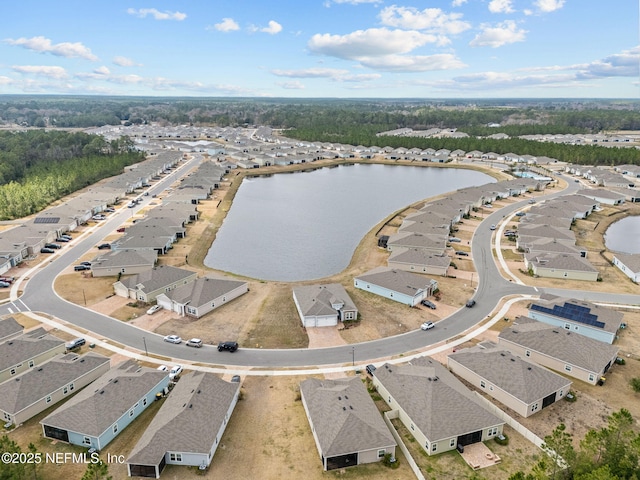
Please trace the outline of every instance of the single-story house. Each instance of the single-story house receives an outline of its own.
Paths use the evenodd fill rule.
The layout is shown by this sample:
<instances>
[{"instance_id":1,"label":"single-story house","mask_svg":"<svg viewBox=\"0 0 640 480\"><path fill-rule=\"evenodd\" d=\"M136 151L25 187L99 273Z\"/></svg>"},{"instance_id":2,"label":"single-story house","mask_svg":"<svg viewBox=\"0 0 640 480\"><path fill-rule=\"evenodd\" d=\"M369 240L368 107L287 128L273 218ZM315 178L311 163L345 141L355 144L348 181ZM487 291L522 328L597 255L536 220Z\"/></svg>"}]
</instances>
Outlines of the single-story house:
<instances>
[{"instance_id":1,"label":"single-story house","mask_svg":"<svg viewBox=\"0 0 640 480\"><path fill-rule=\"evenodd\" d=\"M332 380L310 378L301 382L300 387L301 400L325 471L380 461L387 454L395 457L396 442L361 380L357 376Z\"/></svg>"},{"instance_id":2,"label":"single-story house","mask_svg":"<svg viewBox=\"0 0 640 480\"><path fill-rule=\"evenodd\" d=\"M574 332L604 342L612 344L623 322L624 314L612 309L581 300L562 298L547 294L543 294L538 301L531 302L528 313L530 318Z\"/></svg>"},{"instance_id":3,"label":"single-story house","mask_svg":"<svg viewBox=\"0 0 640 480\"><path fill-rule=\"evenodd\" d=\"M248 292L249 287L247 282L220 278L203 277L170 290L157 296L157 303L164 308L175 312L179 314L199 318L213 310Z\"/></svg>"},{"instance_id":4,"label":"single-story house","mask_svg":"<svg viewBox=\"0 0 640 480\"><path fill-rule=\"evenodd\" d=\"M429 456L448 451L471 444L486 441L502 434L504 421L486 410L474 393L469 390L442 365L429 357L419 357L408 364L402 365L385 364L377 369L373 377L373 383L380 395L393 411L397 412L398 417Z\"/></svg>"},{"instance_id":5,"label":"single-story house","mask_svg":"<svg viewBox=\"0 0 640 480\"><path fill-rule=\"evenodd\" d=\"M450 371L522 416L527 417L539 411L561 399L568 393L572 382L564 377L515 355L503 348L495 348L495 343L489 346L482 344L475 347L461 350L449 355L447 360Z\"/></svg>"},{"instance_id":6,"label":"single-story house","mask_svg":"<svg viewBox=\"0 0 640 480\"><path fill-rule=\"evenodd\" d=\"M585 382L595 385L614 363L619 352L619 348L582 335L574 334L568 330L534 320L530 318L518 316L512 326L503 330L498 336L498 346L507 349L514 354L532 361L540 365Z\"/></svg>"},{"instance_id":7,"label":"single-story house","mask_svg":"<svg viewBox=\"0 0 640 480\"><path fill-rule=\"evenodd\" d=\"M531 254L525 254L524 259L526 268L531 270L533 274L539 277L590 281L594 282L598 280L599 276L599 271L588 261L584 258L572 254L550 253L537 254L533 253Z\"/></svg>"},{"instance_id":8,"label":"single-story house","mask_svg":"<svg viewBox=\"0 0 640 480\"><path fill-rule=\"evenodd\" d=\"M131 276L121 279L113 284L115 294L124 297L148 303L154 302L159 294L168 292L178 287L195 281L198 273L187 270L167 265L161 265Z\"/></svg>"},{"instance_id":9,"label":"single-story house","mask_svg":"<svg viewBox=\"0 0 640 480\"><path fill-rule=\"evenodd\" d=\"M44 436L76 445L101 450L156 400L156 394L164 392L169 383L169 373L152 368L142 367L133 360L126 360L108 371L93 383L91 388L86 388L41 421Z\"/></svg>"},{"instance_id":10,"label":"single-story house","mask_svg":"<svg viewBox=\"0 0 640 480\"><path fill-rule=\"evenodd\" d=\"M24 330L24 327L16 321L14 317L10 316L0 320L0 342L4 342L10 339L18 336L22 334Z\"/></svg>"},{"instance_id":11,"label":"single-story house","mask_svg":"<svg viewBox=\"0 0 640 480\"><path fill-rule=\"evenodd\" d=\"M138 274L151 269L156 265L158 255L156 250L115 250L98 256L92 260L91 265L92 276L96 277Z\"/></svg>"},{"instance_id":12,"label":"single-story house","mask_svg":"<svg viewBox=\"0 0 640 480\"><path fill-rule=\"evenodd\" d=\"M3 383L0 389L0 411L3 421L10 424L18 425L38 414L81 389L109 370L109 358L95 353L90 352L81 356L71 353L54 358L15 377Z\"/></svg>"},{"instance_id":13,"label":"single-story house","mask_svg":"<svg viewBox=\"0 0 640 480\"><path fill-rule=\"evenodd\" d=\"M348 294L341 284L332 284L301 286L293 288L293 298L295 305L304 327L314 327L333 326L337 325L338 321L353 320L357 320L358 312L357 308Z\"/></svg>"},{"instance_id":14,"label":"single-story house","mask_svg":"<svg viewBox=\"0 0 640 480\"><path fill-rule=\"evenodd\" d=\"M640 283L640 255L636 254L626 254L616 253L613 258L613 264L618 268L634 282L636 283Z\"/></svg>"},{"instance_id":15,"label":"single-story house","mask_svg":"<svg viewBox=\"0 0 640 480\"><path fill-rule=\"evenodd\" d=\"M389 236L387 243L387 250L392 252L398 249L416 248L424 250L428 253L435 255L443 253L446 248L447 240L449 236L447 231L442 231L439 235L429 234L424 234L412 232L400 232Z\"/></svg>"},{"instance_id":16,"label":"single-story house","mask_svg":"<svg viewBox=\"0 0 640 480\"><path fill-rule=\"evenodd\" d=\"M576 191L577 195L581 195L607 205L620 205L625 202L625 197L623 194L604 189L599 189L590 188L588 189L582 189L577 192Z\"/></svg>"},{"instance_id":17,"label":"single-story house","mask_svg":"<svg viewBox=\"0 0 640 480\"><path fill-rule=\"evenodd\" d=\"M167 464L202 467L209 467L238 399L241 383L231 383L224 381L214 374L203 372L194 372L182 376L132 451L127 461L128 475L152 478L159 478L162 471Z\"/></svg>"},{"instance_id":18,"label":"single-story house","mask_svg":"<svg viewBox=\"0 0 640 480\"><path fill-rule=\"evenodd\" d=\"M44 328L40 327L27 333L11 339L0 344L0 382L5 382L11 378L66 352L65 341L47 333Z\"/></svg>"},{"instance_id":19,"label":"single-story house","mask_svg":"<svg viewBox=\"0 0 640 480\"><path fill-rule=\"evenodd\" d=\"M434 254L419 248L401 248L393 251L388 259L388 266L397 269L406 271L433 275L446 276L451 260L449 256L443 253L439 254Z\"/></svg>"},{"instance_id":20,"label":"single-story house","mask_svg":"<svg viewBox=\"0 0 640 480\"><path fill-rule=\"evenodd\" d=\"M354 286L359 289L373 293L410 306L415 306L432 294L438 287L437 281L428 278L420 275L388 267L378 267L359 276L354 278Z\"/></svg>"}]
</instances>

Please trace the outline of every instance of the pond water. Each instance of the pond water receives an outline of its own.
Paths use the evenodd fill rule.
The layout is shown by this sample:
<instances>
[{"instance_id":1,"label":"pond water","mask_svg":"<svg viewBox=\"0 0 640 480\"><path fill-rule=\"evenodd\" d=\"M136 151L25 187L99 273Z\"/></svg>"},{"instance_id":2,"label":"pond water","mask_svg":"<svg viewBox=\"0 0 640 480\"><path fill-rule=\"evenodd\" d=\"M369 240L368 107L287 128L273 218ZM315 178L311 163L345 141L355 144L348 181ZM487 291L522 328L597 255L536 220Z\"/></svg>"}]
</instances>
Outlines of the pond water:
<instances>
[{"instance_id":1,"label":"pond water","mask_svg":"<svg viewBox=\"0 0 640 480\"><path fill-rule=\"evenodd\" d=\"M495 182L492 177L474 170L401 166L356 164L310 171L245 179L236 194L233 204L203 263L212 268L263 280L296 281L316 279L336 274L348 265L355 249L365 234L383 219L394 212L420 200L461 188Z\"/></svg>"},{"instance_id":2,"label":"pond water","mask_svg":"<svg viewBox=\"0 0 640 480\"><path fill-rule=\"evenodd\" d=\"M609 226L604 236L605 245L610 250L621 253L636 254L640 253L640 243L638 240L640 237L640 216L629 216L618 221Z\"/></svg>"}]
</instances>

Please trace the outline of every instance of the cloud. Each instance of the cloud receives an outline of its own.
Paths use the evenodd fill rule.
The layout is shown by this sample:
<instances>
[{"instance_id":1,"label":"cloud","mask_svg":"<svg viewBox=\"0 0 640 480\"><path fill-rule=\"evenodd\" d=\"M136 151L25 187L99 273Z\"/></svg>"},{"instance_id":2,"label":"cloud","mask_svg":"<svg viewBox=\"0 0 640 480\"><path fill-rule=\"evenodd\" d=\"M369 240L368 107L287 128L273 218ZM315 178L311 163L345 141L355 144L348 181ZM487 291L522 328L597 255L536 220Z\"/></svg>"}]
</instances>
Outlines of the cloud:
<instances>
[{"instance_id":1,"label":"cloud","mask_svg":"<svg viewBox=\"0 0 640 480\"><path fill-rule=\"evenodd\" d=\"M578 65L571 67L578 71L577 77L581 79L587 79L607 77L638 77L640 74L640 45L629 50L626 50L619 54L614 54L588 64Z\"/></svg>"},{"instance_id":2,"label":"cloud","mask_svg":"<svg viewBox=\"0 0 640 480\"><path fill-rule=\"evenodd\" d=\"M102 66L95 69L94 68L94 73L98 74L99 75L110 75L111 73L107 66Z\"/></svg>"},{"instance_id":3,"label":"cloud","mask_svg":"<svg viewBox=\"0 0 640 480\"><path fill-rule=\"evenodd\" d=\"M79 42L72 43L66 42L56 44L52 44L51 40L42 36L37 36L32 38L6 39L4 42L14 46L20 46L26 49L42 53L49 53L53 55L68 58L81 58L92 61L97 61L98 57L93 54L90 49Z\"/></svg>"},{"instance_id":4,"label":"cloud","mask_svg":"<svg viewBox=\"0 0 640 480\"><path fill-rule=\"evenodd\" d=\"M270 20L267 27L261 28L260 31L266 33L273 35L274 35L282 31L282 26L277 22L273 20Z\"/></svg>"},{"instance_id":5,"label":"cloud","mask_svg":"<svg viewBox=\"0 0 640 480\"><path fill-rule=\"evenodd\" d=\"M130 8L126 10L128 14L136 16L140 18L144 18L150 15L156 20L169 20L182 21L187 18L187 14L178 11L174 12L167 11L161 12L154 8L146 8L138 9Z\"/></svg>"},{"instance_id":6,"label":"cloud","mask_svg":"<svg viewBox=\"0 0 640 480\"><path fill-rule=\"evenodd\" d=\"M135 62L131 59L126 57L121 56L117 56L112 59L114 64L119 66L126 67L137 66L141 66L143 65Z\"/></svg>"},{"instance_id":7,"label":"cloud","mask_svg":"<svg viewBox=\"0 0 640 480\"><path fill-rule=\"evenodd\" d=\"M366 30L359 30L346 35L314 34L308 43L309 50L315 53L345 59L358 59L364 57L382 56L409 52L414 49L429 43L435 43L439 40L436 36L415 31L399 30L390 30L386 28L374 28Z\"/></svg>"},{"instance_id":8,"label":"cloud","mask_svg":"<svg viewBox=\"0 0 640 480\"><path fill-rule=\"evenodd\" d=\"M377 4L382 2L384 0L327 0L324 5L329 8L332 4L349 4L353 5L368 4Z\"/></svg>"},{"instance_id":9,"label":"cloud","mask_svg":"<svg viewBox=\"0 0 640 480\"><path fill-rule=\"evenodd\" d=\"M367 82L381 78L382 76L381 74L374 73L370 74L355 74L345 75L336 79L343 82L356 83L360 83Z\"/></svg>"},{"instance_id":10,"label":"cloud","mask_svg":"<svg viewBox=\"0 0 640 480\"><path fill-rule=\"evenodd\" d=\"M552 12L560 9L564 6L565 0L534 0L534 6L540 11L546 13Z\"/></svg>"},{"instance_id":11,"label":"cloud","mask_svg":"<svg viewBox=\"0 0 640 480\"><path fill-rule=\"evenodd\" d=\"M571 74L543 75L519 75L511 73L499 72L481 72L481 73L466 75L440 81L429 82L429 85L440 89L464 91L502 91L519 88L527 88L540 86L551 87L586 86L575 81L575 76Z\"/></svg>"},{"instance_id":12,"label":"cloud","mask_svg":"<svg viewBox=\"0 0 640 480\"><path fill-rule=\"evenodd\" d=\"M452 3L452 7L457 7L461 6L466 3L467 3L468 0L453 0Z\"/></svg>"},{"instance_id":13,"label":"cloud","mask_svg":"<svg viewBox=\"0 0 640 480\"><path fill-rule=\"evenodd\" d=\"M12 79L9 77L4 76L0 76L0 85L9 85L14 83L13 79Z\"/></svg>"},{"instance_id":14,"label":"cloud","mask_svg":"<svg viewBox=\"0 0 640 480\"><path fill-rule=\"evenodd\" d=\"M449 54L438 54L427 56L418 56L396 55L393 54L380 57L364 57L359 59L360 63L364 66L374 69L392 72L419 72L443 70L464 68L463 67L467 66L453 55Z\"/></svg>"},{"instance_id":15,"label":"cloud","mask_svg":"<svg viewBox=\"0 0 640 480\"><path fill-rule=\"evenodd\" d=\"M64 68L57 66L35 66L26 65L22 66L12 66L12 69L17 72L23 74L30 74L40 76L57 79L62 79L68 76L66 71Z\"/></svg>"},{"instance_id":16,"label":"cloud","mask_svg":"<svg viewBox=\"0 0 640 480\"><path fill-rule=\"evenodd\" d=\"M292 81L290 82L278 82L275 84L281 87L281 88L293 90L301 90L305 88L303 84L301 82L297 81Z\"/></svg>"},{"instance_id":17,"label":"cloud","mask_svg":"<svg viewBox=\"0 0 640 480\"><path fill-rule=\"evenodd\" d=\"M469 44L471 47L479 47L488 46L494 48L517 42L521 42L524 41L527 31L518 28L515 22L511 20L508 20L493 27L487 24L481 25L482 32L475 37Z\"/></svg>"},{"instance_id":18,"label":"cloud","mask_svg":"<svg viewBox=\"0 0 640 480\"><path fill-rule=\"evenodd\" d=\"M512 6L513 0L491 0L489 3L489 11L492 13L512 13L515 11Z\"/></svg>"},{"instance_id":19,"label":"cloud","mask_svg":"<svg viewBox=\"0 0 640 480\"><path fill-rule=\"evenodd\" d=\"M393 5L384 9L378 14L382 24L388 26L414 30L426 30L446 34L458 34L471 28L470 23L460 20L463 14L455 13L448 14L437 8L427 8L421 11L413 7L404 7Z\"/></svg>"},{"instance_id":20,"label":"cloud","mask_svg":"<svg viewBox=\"0 0 640 480\"><path fill-rule=\"evenodd\" d=\"M238 23L231 18L223 18L221 22L213 25L213 29L223 32L227 32L236 31L240 29ZM207 30L211 30L211 27L207 27Z\"/></svg>"},{"instance_id":21,"label":"cloud","mask_svg":"<svg viewBox=\"0 0 640 480\"><path fill-rule=\"evenodd\" d=\"M325 68L308 68L310 69L288 70L271 70L271 73L277 76L295 78L328 78L347 74L348 70Z\"/></svg>"}]
</instances>

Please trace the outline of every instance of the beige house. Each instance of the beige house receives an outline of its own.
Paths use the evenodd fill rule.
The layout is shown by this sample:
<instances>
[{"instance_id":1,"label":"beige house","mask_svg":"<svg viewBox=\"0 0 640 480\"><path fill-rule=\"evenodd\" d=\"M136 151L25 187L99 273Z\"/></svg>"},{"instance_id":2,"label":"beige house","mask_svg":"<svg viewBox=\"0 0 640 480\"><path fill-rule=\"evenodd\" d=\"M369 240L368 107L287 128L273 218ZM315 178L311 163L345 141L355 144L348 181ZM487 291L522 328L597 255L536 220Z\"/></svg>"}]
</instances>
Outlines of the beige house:
<instances>
[{"instance_id":1,"label":"beige house","mask_svg":"<svg viewBox=\"0 0 640 480\"><path fill-rule=\"evenodd\" d=\"M405 365L395 365L385 364L374 372L373 382L378 392L393 412L399 418L428 455L438 454L471 444L490 440L501 434L505 422L486 410L474 393L469 390L442 365L429 357L420 357Z\"/></svg>"},{"instance_id":2,"label":"beige house","mask_svg":"<svg viewBox=\"0 0 640 480\"><path fill-rule=\"evenodd\" d=\"M158 255L155 250L115 250L98 256L92 260L91 265L92 276L96 277L111 276L140 274L153 268L156 264Z\"/></svg>"},{"instance_id":3,"label":"beige house","mask_svg":"<svg viewBox=\"0 0 640 480\"><path fill-rule=\"evenodd\" d=\"M617 357L619 349L614 346L582 335L576 334L562 328L537 321L527 317L517 317L512 326L503 330L499 335L499 347L504 348L516 355L563 374L594 385L600 380L614 363Z\"/></svg>"},{"instance_id":4,"label":"beige house","mask_svg":"<svg viewBox=\"0 0 640 480\"><path fill-rule=\"evenodd\" d=\"M300 383L301 398L323 466L324 471L380 461L388 454L395 456L396 442L361 380L357 377L332 380L310 378Z\"/></svg>"},{"instance_id":5,"label":"beige house","mask_svg":"<svg viewBox=\"0 0 640 480\"><path fill-rule=\"evenodd\" d=\"M530 416L561 399L568 393L572 382L564 377L531 362L526 361L504 349L495 348L495 344L488 345L482 344L475 347L461 350L449 355L447 360L449 369L454 373L471 384L477 389L487 394L524 417Z\"/></svg>"},{"instance_id":6,"label":"beige house","mask_svg":"<svg viewBox=\"0 0 640 480\"><path fill-rule=\"evenodd\" d=\"M38 367L30 370L2 384L0 391L0 413L4 422L11 424L18 425L22 423L86 386L109 370L110 358L90 352L81 356L71 353L52 359Z\"/></svg>"},{"instance_id":7,"label":"beige house","mask_svg":"<svg viewBox=\"0 0 640 480\"><path fill-rule=\"evenodd\" d=\"M564 254L542 253L544 254L525 254L525 267L533 272L533 274L539 277L591 281L597 281L600 272L585 259L574 255Z\"/></svg>"},{"instance_id":8,"label":"beige house","mask_svg":"<svg viewBox=\"0 0 640 480\"><path fill-rule=\"evenodd\" d=\"M13 377L22 373L55 357L65 353L65 342L55 336L48 334L45 329L40 327L30 332L9 340L0 345L0 383L8 380Z\"/></svg>"},{"instance_id":9,"label":"beige house","mask_svg":"<svg viewBox=\"0 0 640 480\"><path fill-rule=\"evenodd\" d=\"M429 251L417 248L396 248L389 257L388 262L388 266L393 268L416 273L444 276L446 275L452 259L444 253L436 254L429 253Z\"/></svg>"},{"instance_id":10,"label":"beige house","mask_svg":"<svg viewBox=\"0 0 640 480\"><path fill-rule=\"evenodd\" d=\"M293 299L302 323L303 327L315 327L334 326L343 321L348 320L356 320L358 316L358 310L354 303L342 285L338 284L326 284L322 285L297 286L293 290Z\"/></svg>"},{"instance_id":11,"label":"beige house","mask_svg":"<svg viewBox=\"0 0 640 480\"><path fill-rule=\"evenodd\" d=\"M187 270L167 265L161 265L132 276L121 279L113 284L116 295L148 303L155 301L158 295L165 293L196 280L198 273Z\"/></svg>"}]
</instances>

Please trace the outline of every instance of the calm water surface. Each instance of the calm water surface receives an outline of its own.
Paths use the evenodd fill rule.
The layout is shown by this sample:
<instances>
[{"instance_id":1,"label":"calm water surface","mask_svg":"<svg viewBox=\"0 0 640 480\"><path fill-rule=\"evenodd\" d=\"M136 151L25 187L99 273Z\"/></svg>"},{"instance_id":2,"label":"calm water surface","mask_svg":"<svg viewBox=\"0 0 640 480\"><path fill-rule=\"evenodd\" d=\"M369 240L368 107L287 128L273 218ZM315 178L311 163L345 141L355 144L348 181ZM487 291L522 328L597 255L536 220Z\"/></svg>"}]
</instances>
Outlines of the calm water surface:
<instances>
[{"instance_id":1,"label":"calm water surface","mask_svg":"<svg viewBox=\"0 0 640 480\"><path fill-rule=\"evenodd\" d=\"M621 253L636 254L640 253L640 243L638 240L640 237L640 216L631 216L623 219L612 224L607 230L604 237L606 247L610 250Z\"/></svg>"},{"instance_id":2,"label":"calm water surface","mask_svg":"<svg viewBox=\"0 0 640 480\"><path fill-rule=\"evenodd\" d=\"M492 177L474 170L357 164L303 172L245 179L237 192L232 206L205 259L205 264L213 268L264 280L299 281L325 277L340 272L348 265L355 249L365 234L379 222L393 212L417 201L461 188L495 182Z\"/></svg>"}]
</instances>

